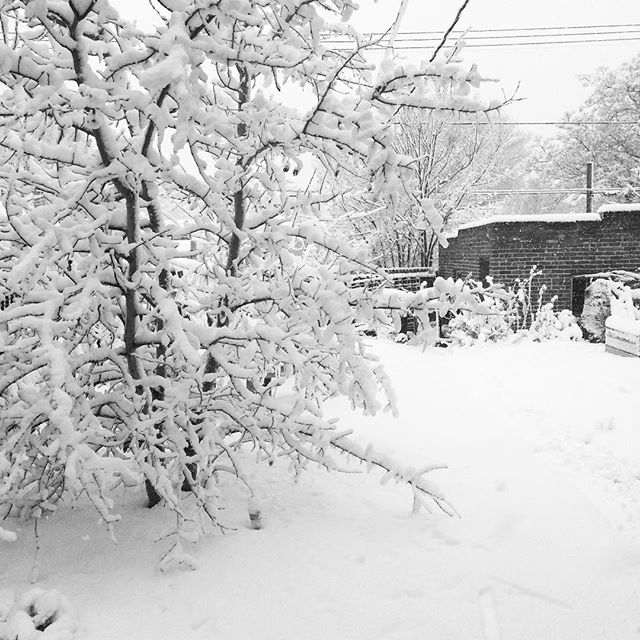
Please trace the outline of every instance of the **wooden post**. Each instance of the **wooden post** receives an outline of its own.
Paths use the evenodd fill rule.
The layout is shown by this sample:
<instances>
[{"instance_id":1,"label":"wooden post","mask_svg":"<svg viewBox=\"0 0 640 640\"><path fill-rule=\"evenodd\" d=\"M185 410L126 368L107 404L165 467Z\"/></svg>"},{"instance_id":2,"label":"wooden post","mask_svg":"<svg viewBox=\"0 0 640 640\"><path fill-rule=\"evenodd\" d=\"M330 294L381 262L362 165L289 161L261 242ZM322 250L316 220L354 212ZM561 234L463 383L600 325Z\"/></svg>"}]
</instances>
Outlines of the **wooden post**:
<instances>
[{"instance_id":1,"label":"wooden post","mask_svg":"<svg viewBox=\"0 0 640 640\"><path fill-rule=\"evenodd\" d=\"M586 166L586 212L591 214L593 206L593 162L588 162Z\"/></svg>"}]
</instances>

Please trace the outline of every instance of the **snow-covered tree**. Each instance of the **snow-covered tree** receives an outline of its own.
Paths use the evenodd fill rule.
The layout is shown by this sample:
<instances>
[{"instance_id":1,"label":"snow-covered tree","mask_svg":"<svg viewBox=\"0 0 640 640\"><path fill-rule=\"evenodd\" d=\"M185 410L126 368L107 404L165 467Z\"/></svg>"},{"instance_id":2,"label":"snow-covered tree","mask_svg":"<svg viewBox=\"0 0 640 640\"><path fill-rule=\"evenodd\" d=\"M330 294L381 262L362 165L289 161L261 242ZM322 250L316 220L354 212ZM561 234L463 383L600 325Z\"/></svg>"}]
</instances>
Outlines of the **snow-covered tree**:
<instances>
[{"instance_id":1,"label":"snow-covered tree","mask_svg":"<svg viewBox=\"0 0 640 640\"><path fill-rule=\"evenodd\" d=\"M362 461L410 485L418 502L447 505L419 471L406 471L370 450L361 449L322 414L323 399L343 393L362 411L372 414L382 406L377 394L389 386L383 371L355 332L353 317L371 312L375 302L349 286L352 274L368 268L361 253L323 232L316 221L324 196L291 186L290 175L308 160L334 168L351 156L367 163L372 194L385 202L409 197L438 225L431 202L409 189L415 165L393 149L393 120L400 105L467 113L496 107L479 103L473 91L483 81L475 69L441 58L416 66L370 66L365 55L367 43L348 22L356 4L351 0L156 0L157 24L146 31L126 23L106 0L13 0L0 9L0 186L4 208L0 229L0 504L28 515L51 511L62 497L86 494L108 524L117 519L109 494L117 487L146 483L151 502L164 500L183 523L186 501L217 524L221 478L229 476L245 482L238 450L247 445L263 463L284 457L297 470L313 462L332 470L345 464L336 453ZM469 294L444 283L412 300L413 306L474 304ZM324 40L332 34L351 40L351 50L333 50Z\"/></svg>"},{"instance_id":2,"label":"snow-covered tree","mask_svg":"<svg viewBox=\"0 0 640 640\"><path fill-rule=\"evenodd\" d=\"M596 186L616 188L620 191L598 196L599 201L615 201L622 202L637 201L640 191L640 125L631 123L640 121L640 53L629 61L614 69L604 67L582 77L584 84L593 90L579 110L565 115L568 122L598 122L602 124L562 125L562 132L553 145L549 144L546 156L541 166L543 179L547 187L552 186L579 188L585 185L586 163L594 162ZM584 209L584 195L568 203ZM628 124L614 124L620 122Z\"/></svg>"},{"instance_id":3,"label":"snow-covered tree","mask_svg":"<svg viewBox=\"0 0 640 640\"><path fill-rule=\"evenodd\" d=\"M344 182L353 184L353 176L338 181L345 193L340 199L340 213L354 237L362 240L377 263L386 267L432 266L439 236L438 229L434 230L419 203L428 198L442 217L443 226L461 223L496 210L499 204L491 195L472 195L475 189L505 188L512 183L523 159L525 138L516 127L503 126L449 112L445 114L408 107L400 111L395 124L392 148L396 153L415 159L411 183L412 196L402 195L390 206L386 202L374 200L366 190L355 192L350 188L344 190ZM366 175L366 166L359 172Z\"/></svg>"}]
</instances>

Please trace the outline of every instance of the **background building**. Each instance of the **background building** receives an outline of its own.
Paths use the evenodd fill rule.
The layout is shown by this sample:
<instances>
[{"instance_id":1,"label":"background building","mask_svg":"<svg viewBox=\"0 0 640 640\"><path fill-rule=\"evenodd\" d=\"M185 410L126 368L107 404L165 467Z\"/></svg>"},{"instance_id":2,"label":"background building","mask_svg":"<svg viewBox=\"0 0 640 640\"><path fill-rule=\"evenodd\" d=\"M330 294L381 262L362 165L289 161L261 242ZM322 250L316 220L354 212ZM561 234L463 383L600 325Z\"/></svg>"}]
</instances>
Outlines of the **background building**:
<instances>
[{"instance_id":1,"label":"background building","mask_svg":"<svg viewBox=\"0 0 640 640\"><path fill-rule=\"evenodd\" d=\"M557 308L570 308L576 313L581 313L586 281L585 275L617 269L640 270L640 204L628 205L609 205L600 208L597 213L561 214L534 216L497 216L461 226L457 231L449 236L449 247L439 249L439 275L452 278L464 277L470 274L478 280L490 275L497 281L509 287L517 278L525 278L534 264L542 271L541 282L547 285L549 294L558 296Z\"/></svg>"}]
</instances>

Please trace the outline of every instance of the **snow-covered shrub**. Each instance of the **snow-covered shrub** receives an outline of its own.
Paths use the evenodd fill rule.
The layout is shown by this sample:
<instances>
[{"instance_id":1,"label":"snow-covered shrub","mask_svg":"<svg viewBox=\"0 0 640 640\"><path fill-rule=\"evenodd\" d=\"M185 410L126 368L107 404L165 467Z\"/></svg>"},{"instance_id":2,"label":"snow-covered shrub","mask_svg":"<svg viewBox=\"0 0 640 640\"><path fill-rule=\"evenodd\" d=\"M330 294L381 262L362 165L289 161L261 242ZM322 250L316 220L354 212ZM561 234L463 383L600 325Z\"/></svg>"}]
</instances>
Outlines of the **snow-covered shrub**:
<instances>
[{"instance_id":1,"label":"snow-covered shrub","mask_svg":"<svg viewBox=\"0 0 640 640\"><path fill-rule=\"evenodd\" d=\"M596 279L586 288L583 310L580 319L580 323L586 336L590 341L597 342L603 342L605 337L605 323L606 319L611 313L611 288L617 285L610 280L602 279Z\"/></svg>"},{"instance_id":2,"label":"snow-covered shrub","mask_svg":"<svg viewBox=\"0 0 640 640\"><path fill-rule=\"evenodd\" d=\"M499 285L484 286L472 280L456 280L437 277L432 286L423 286L418 292L409 292L396 289L383 289L378 293L376 304L379 310L385 309L390 312L391 320L396 329L395 341L405 343L433 345L440 339L439 320L443 316L467 317L471 318L475 314L480 318L484 319L497 315L496 309L501 308L505 301L509 299L510 294ZM403 318L411 317L410 331L405 331L409 325Z\"/></svg>"},{"instance_id":3,"label":"snow-covered shrub","mask_svg":"<svg viewBox=\"0 0 640 640\"><path fill-rule=\"evenodd\" d=\"M544 297L548 287L544 283L538 287L534 283L535 279L542 275L542 271L538 269L537 265L533 265L526 278L517 278L513 286L509 289L513 293L509 310L512 325L515 331L526 330L533 324L536 314L540 312L544 303Z\"/></svg>"},{"instance_id":4,"label":"snow-covered shrub","mask_svg":"<svg viewBox=\"0 0 640 640\"><path fill-rule=\"evenodd\" d=\"M372 270L362 252L324 231L321 208L339 193L318 193L288 179L304 169L302 161L334 171L345 165L361 167L370 198L389 207L402 195L441 233L442 221L430 200L418 198L412 189L414 159L392 152L393 119L404 104L430 109L455 106L469 112L483 108L473 92L483 81L477 70L443 54L433 62L404 68L387 59L380 70L371 69L363 51L373 43L359 37L346 23L356 4L349 0L317 0L151 3L157 22L148 32L124 22L108 1L63 0L56 2L18 0L0 5L3 42L0 53L0 189L5 210L0 227L0 508L27 516L54 511L59 500L86 495L109 526L118 519L110 494L117 488L146 485L151 503L161 500L175 512L179 528L187 521L186 502L202 520L220 524L220 477L246 483L238 451L251 447L259 463L285 457L297 471L311 463L333 469L343 464L332 451L382 470L412 488L416 500L446 504L424 479L356 444L322 415L323 400L338 395L348 396L354 407L370 415L393 401L386 375L355 329L354 319L366 322L380 304L378 292L354 291L348 286L354 274ZM461 290L439 282L433 305L456 306ZM306 93L304 109L291 104L286 88L296 85ZM331 48L330 37L346 39L354 49Z\"/></svg>"},{"instance_id":5,"label":"snow-covered shrub","mask_svg":"<svg viewBox=\"0 0 640 640\"><path fill-rule=\"evenodd\" d=\"M52 590L44 590L35 588L27 591L13 603L7 596L6 601L0 602L0 640L74 640L77 625L75 619L71 614L66 599L57 592Z\"/></svg>"},{"instance_id":6,"label":"snow-covered shrub","mask_svg":"<svg viewBox=\"0 0 640 640\"><path fill-rule=\"evenodd\" d=\"M506 341L514 333L511 321L511 317L507 312L507 307L503 301L497 300L490 303L490 313L479 313L472 311L463 311L454 316L448 323L448 336L453 345L469 346L475 343Z\"/></svg>"},{"instance_id":7,"label":"snow-covered shrub","mask_svg":"<svg viewBox=\"0 0 640 640\"><path fill-rule=\"evenodd\" d=\"M555 311L554 306L557 297L553 297L549 302L543 303L547 287L543 284L538 290L535 302L532 297L534 291L533 280L542 273L534 266L530 271L528 278L516 281L515 286L507 291L506 295L484 300L489 312L464 311L457 314L448 322L448 336L453 344L468 346L476 343L506 341L526 338L538 341L558 339L575 340L581 339L582 333L573 314L567 310ZM482 290L477 283L468 280L482 296ZM492 279L488 278L489 283L493 285Z\"/></svg>"},{"instance_id":8,"label":"snow-covered shrub","mask_svg":"<svg viewBox=\"0 0 640 640\"><path fill-rule=\"evenodd\" d=\"M551 301L541 306L535 313L533 321L526 335L536 341L545 341L558 339L567 340L578 340L582 339L582 332L575 317L569 310L563 310L557 313L554 309L554 303L556 299L555 296Z\"/></svg>"}]
</instances>

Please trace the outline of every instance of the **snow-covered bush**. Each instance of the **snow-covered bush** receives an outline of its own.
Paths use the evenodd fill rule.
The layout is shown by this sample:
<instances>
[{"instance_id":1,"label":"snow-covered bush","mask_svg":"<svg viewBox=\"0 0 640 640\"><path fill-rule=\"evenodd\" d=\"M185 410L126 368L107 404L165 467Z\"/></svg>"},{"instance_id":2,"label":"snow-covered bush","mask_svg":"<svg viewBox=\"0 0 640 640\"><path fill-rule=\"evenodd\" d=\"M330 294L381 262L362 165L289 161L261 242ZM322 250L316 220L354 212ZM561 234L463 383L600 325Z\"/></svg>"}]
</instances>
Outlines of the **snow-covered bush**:
<instances>
[{"instance_id":1,"label":"snow-covered bush","mask_svg":"<svg viewBox=\"0 0 640 640\"><path fill-rule=\"evenodd\" d=\"M4 597L0 598L0 640L74 640L76 629L76 622L70 611L66 599L57 592L52 590L44 590L35 588L27 591L14 602L12 593L5 592Z\"/></svg>"},{"instance_id":2,"label":"snow-covered bush","mask_svg":"<svg viewBox=\"0 0 640 640\"><path fill-rule=\"evenodd\" d=\"M556 311L553 306L558 298L554 296L549 302L543 302L546 291L546 285L540 286L535 303L532 298L534 278L542 274L535 266L530 271L528 278L516 281L515 286L507 291L506 295L484 301L489 308L489 313L479 313L475 310L459 312L448 323L448 337L453 344L468 346L477 342L504 341L527 338L537 341L543 341L556 339L577 340L582 339L582 333L576 319L569 310ZM492 284L491 277L488 282Z\"/></svg>"},{"instance_id":3,"label":"snow-covered bush","mask_svg":"<svg viewBox=\"0 0 640 640\"><path fill-rule=\"evenodd\" d=\"M557 339L568 340L578 340L582 339L582 332L575 317L570 311L565 309L557 313L554 309L555 298L551 301L543 305L536 311L533 322L527 332L528 337L536 341L544 341Z\"/></svg>"},{"instance_id":4,"label":"snow-covered bush","mask_svg":"<svg viewBox=\"0 0 640 640\"><path fill-rule=\"evenodd\" d=\"M580 323L588 339L594 342L603 342L605 337L605 323L606 319L611 313L611 289L617 284L609 280L599 278L593 281L586 289L583 310L580 319Z\"/></svg>"},{"instance_id":5,"label":"snow-covered bush","mask_svg":"<svg viewBox=\"0 0 640 640\"><path fill-rule=\"evenodd\" d=\"M346 394L356 408L370 414L392 402L388 379L357 333L353 320L366 319L380 303L378 294L348 288L353 275L370 269L363 254L324 232L318 213L336 194L316 191L289 179L308 163L337 171L349 156L367 171L368 196L388 205L402 195L418 206L439 234L442 223L430 200L417 198L410 188L414 160L391 151L394 118L402 106L470 112L501 106L480 104L474 91L483 81L475 67L465 67L452 50L417 66L397 66L389 59L375 70L363 55L376 41L358 36L348 22L356 4L350 0L315 0L207 2L192 0L151 3L157 24L145 31L122 20L107 0L18 0L0 5L3 42L0 46L0 189L5 209L0 228L0 507L27 516L54 511L60 498L86 495L109 525L117 520L110 495L115 488L146 485L151 504L162 499L176 514L179 529L186 522L185 501L204 519L219 525L220 477L246 482L238 450L251 447L259 463L285 457L297 471L312 463L334 470L344 464L332 452L380 469L412 487L416 501L446 502L423 478L358 445L322 415L323 399ZM288 91L295 85L305 93L305 107L295 107ZM198 264L195 277L182 267L184 259ZM348 42L335 47L332 38Z\"/></svg>"},{"instance_id":6,"label":"snow-covered bush","mask_svg":"<svg viewBox=\"0 0 640 640\"><path fill-rule=\"evenodd\" d=\"M512 317L507 312L507 305L501 300L495 300L490 305L490 313L479 313L472 311L463 311L454 316L448 323L448 336L454 345L469 346L477 342L481 343L491 341L495 342L505 340L514 334L511 322Z\"/></svg>"},{"instance_id":7,"label":"snow-covered bush","mask_svg":"<svg viewBox=\"0 0 640 640\"><path fill-rule=\"evenodd\" d=\"M541 312L544 298L547 288L544 283L538 287L534 284L535 279L542 275L542 271L538 269L537 265L533 265L526 278L517 278L513 286L510 290L513 294L509 308L509 313L511 317L511 323L515 331L525 330L532 326L535 316Z\"/></svg>"},{"instance_id":8,"label":"snow-covered bush","mask_svg":"<svg viewBox=\"0 0 640 640\"><path fill-rule=\"evenodd\" d=\"M511 295L499 285L491 285L487 287L471 280L456 280L437 277L432 286L423 286L418 292L411 292L395 289L382 289L376 296L376 307L379 315L384 309L391 312L380 321L383 326L396 326L393 336L397 342L433 345L440 340L439 318L448 315L471 318L476 316L483 320L496 315L496 311ZM402 329L411 324L411 330L405 333ZM412 318L410 324L402 319L408 317Z\"/></svg>"}]
</instances>

